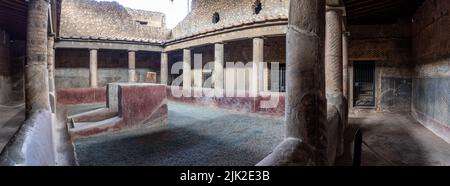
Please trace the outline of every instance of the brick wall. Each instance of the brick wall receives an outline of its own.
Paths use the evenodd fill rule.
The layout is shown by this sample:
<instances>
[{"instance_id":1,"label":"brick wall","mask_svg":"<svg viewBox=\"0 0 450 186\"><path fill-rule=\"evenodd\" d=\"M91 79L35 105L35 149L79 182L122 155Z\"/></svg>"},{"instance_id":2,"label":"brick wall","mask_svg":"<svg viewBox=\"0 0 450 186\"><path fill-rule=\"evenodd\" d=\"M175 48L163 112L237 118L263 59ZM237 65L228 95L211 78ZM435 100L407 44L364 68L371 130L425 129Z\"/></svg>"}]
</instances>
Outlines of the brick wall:
<instances>
[{"instance_id":1,"label":"brick wall","mask_svg":"<svg viewBox=\"0 0 450 186\"><path fill-rule=\"evenodd\" d=\"M262 5L262 9L259 14L255 14L254 9L255 0L241 0L237 1L233 0L216 0L212 1L208 0L194 0L192 4L192 10L183 21L176 26L172 31L172 38L181 38L199 32L203 32L220 28L226 26L239 25L252 20L257 21L272 20L282 18L287 18L288 14L289 0L261 0ZM220 17L220 21L215 24L212 22L214 13L218 13Z\"/></svg>"},{"instance_id":2,"label":"brick wall","mask_svg":"<svg viewBox=\"0 0 450 186\"><path fill-rule=\"evenodd\" d=\"M130 9L124 7L116 2L99 2L92 0L63 0L61 10L60 35L63 37L69 37L73 36L80 37L85 37L90 36L94 37L115 38L123 40L135 40L146 39L165 40L169 32L165 27L165 15L161 13ZM146 22L146 25L143 25L139 22Z\"/></svg>"}]
</instances>

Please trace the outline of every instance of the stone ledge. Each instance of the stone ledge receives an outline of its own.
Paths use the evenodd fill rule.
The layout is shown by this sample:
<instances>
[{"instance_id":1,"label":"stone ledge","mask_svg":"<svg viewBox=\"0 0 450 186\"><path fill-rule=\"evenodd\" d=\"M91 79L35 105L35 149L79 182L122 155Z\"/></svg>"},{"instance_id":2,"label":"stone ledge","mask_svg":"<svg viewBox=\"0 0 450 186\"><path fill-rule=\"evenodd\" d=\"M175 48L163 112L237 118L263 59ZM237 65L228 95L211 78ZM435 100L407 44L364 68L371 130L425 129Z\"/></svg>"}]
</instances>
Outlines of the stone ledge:
<instances>
[{"instance_id":1,"label":"stone ledge","mask_svg":"<svg viewBox=\"0 0 450 186\"><path fill-rule=\"evenodd\" d=\"M0 165L15 166L52 166L56 165L52 136L52 117L49 111L42 110L36 112L22 125L18 131L9 142L1 153L0 156Z\"/></svg>"}]
</instances>

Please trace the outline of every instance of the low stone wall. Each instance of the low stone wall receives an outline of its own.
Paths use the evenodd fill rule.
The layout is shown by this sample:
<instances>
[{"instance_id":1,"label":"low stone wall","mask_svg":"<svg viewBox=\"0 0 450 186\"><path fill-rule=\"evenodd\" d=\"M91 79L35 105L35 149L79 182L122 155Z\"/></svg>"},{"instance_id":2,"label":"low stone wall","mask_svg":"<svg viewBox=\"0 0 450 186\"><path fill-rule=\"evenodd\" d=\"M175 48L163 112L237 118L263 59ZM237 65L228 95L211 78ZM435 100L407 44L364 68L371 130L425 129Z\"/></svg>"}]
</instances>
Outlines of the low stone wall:
<instances>
[{"instance_id":1,"label":"low stone wall","mask_svg":"<svg viewBox=\"0 0 450 186\"><path fill-rule=\"evenodd\" d=\"M118 84L110 84L108 94L108 106L112 106L117 105L117 116L101 121L82 121L90 123L82 126L69 129L72 139L84 138L102 135L104 134L115 133L133 130L140 130L157 126L162 126L167 124L168 110L167 101L166 86L154 84ZM102 112L105 114L111 114L107 111L101 110L98 112ZM117 99L112 99L110 98L117 95ZM110 111L116 108L105 108ZM90 115L95 115L99 113L95 112L94 113L90 113ZM82 116L85 118L88 116ZM100 116L96 116L97 119Z\"/></svg>"},{"instance_id":2,"label":"low stone wall","mask_svg":"<svg viewBox=\"0 0 450 186\"><path fill-rule=\"evenodd\" d=\"M166 90L164 85L144 85L146 84L138 85L127 84L119 87L119 93L119 114L123 119L123 125L118 128L132 128L136 126L143 125L149 126L159 124L160 120L166 123L167 116L168 112L167 101L167 97Z\"/></svg>"},{"instance_id":3,"label":"low stone wall","mask_svg":"<svg viewBox=\"0 0 450 186\"><path fill-rule=\"evenodd\" d=\"M69 89L63 89L57 90L57 104L62 105L71 105L84 104L99 103L106 102L106 88L73 88Z\"/></svg>"},{"instance_id":4,"label":"low stone wall","mask_svg":"<svg viewBox=\"0 0 450 186\"><path fill-rule=\"evenodd\" d=\"M39 111L35 113L25 122L3 150L0 155L0 165L7 166L51 166L56 165L55 161L52 134L52 119L50 111Z\"/></svg>"},{"instance_id":5,"label":"low stone wall","mask_svg":"<svg viewBox=\"0 0 450 186\"><path fill-rule=\"evenodd\" d=\"M206 96L197 97L193 96L189 97L177 97L172 94L172 88L177 89L182 89L178 87L168 87L167 90L169 100L187 103L196 104L204 106L210 106L228 109L235 111L252 113L256 113L267 114L281 117L285 115L285 93L265 93L273 97L271 98L279 101L277 105L272 108L263 108L262 105L264 101L270 101L271 97L264 96L250 97L248 93L249 92L245 92L246 97L224 97L220 98L212 97L204 97ZM199 89L195 88L192 95L203 95L204 89Z\"/></svg>"}]
</instances>

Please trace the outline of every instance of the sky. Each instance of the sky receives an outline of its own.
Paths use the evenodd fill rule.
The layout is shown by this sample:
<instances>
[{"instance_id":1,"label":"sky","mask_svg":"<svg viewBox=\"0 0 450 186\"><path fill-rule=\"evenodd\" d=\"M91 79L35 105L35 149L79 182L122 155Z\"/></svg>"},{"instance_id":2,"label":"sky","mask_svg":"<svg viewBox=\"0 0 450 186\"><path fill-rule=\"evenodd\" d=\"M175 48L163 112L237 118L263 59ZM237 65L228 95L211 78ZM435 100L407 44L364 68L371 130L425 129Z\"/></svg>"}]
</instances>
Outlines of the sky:
<instances>
[{"instance_id":1,"label":"sky","mask_svg":"<svg viewBox=\"0 0 450 186\"><path fill-rule=\"evenodd\" d=\"M170 30L177 25L177 24L184 19L188 12L188 4L189 0L173 0L173 2L170 0L96 0L99 1L115 1L124 6L129 8L161 12L166 15L166 20L167 26Z\"/></svg>"}]
</instances>

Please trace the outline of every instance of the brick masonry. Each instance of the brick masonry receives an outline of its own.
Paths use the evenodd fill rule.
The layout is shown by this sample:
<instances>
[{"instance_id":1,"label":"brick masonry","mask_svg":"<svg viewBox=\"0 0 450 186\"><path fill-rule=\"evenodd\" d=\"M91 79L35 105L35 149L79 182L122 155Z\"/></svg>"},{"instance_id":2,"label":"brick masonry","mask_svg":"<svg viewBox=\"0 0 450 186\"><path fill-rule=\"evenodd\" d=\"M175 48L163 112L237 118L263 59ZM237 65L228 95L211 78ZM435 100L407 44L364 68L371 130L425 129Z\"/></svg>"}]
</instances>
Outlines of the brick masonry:
<instances>
[{"instance_id":1,"label":"brick masonry","mask_svg":"<svg viewBox=\"0 0 450 186\"><path fill-rule=\"evenodd\" d=\"M204 32L215 30L220 28L240 25L257 21L263 21L281 19L287 19L288 15L289 0L261 0L262 5L262 9L259 14L255 14L255 0L241 0L237 1L221 0L216 0L212 1L206 0L192 0L192 10L189 15L172 30L171 38L173 39L187 37L185 36L195 35ZM217 24L212 22L214 13L218 13L220 17L220 20Z\"/></svg>"},{"instance_id":2,"label":"brick masonry","mask_svg":"<svg viewBox=\"0 0 450 186\"><path fill-rule=\"evenodd\" d=\"M64 0L62 3L60 29L60 37L82 37L105 38L103 39L112 38L122 40L146 40L150 39L161 40L165 40L170 32L165 27L165 15L158 12L143 11L126 8L116 2L99 2L91 0Z\"/></svg>"}]
</instances>

